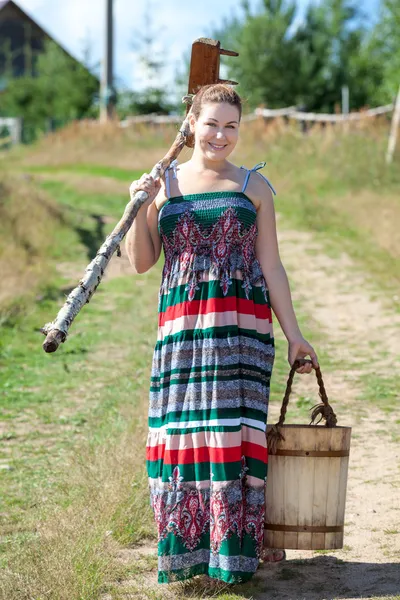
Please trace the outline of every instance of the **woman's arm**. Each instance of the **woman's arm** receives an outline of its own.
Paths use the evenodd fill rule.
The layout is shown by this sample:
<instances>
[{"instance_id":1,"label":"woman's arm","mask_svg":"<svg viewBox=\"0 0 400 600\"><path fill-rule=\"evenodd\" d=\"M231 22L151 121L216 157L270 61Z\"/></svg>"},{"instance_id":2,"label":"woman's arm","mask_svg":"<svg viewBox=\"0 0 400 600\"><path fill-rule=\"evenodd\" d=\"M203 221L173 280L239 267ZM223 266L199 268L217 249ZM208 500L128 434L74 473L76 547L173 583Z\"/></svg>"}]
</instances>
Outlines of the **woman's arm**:
<instances>
[{"instance_id":1,"label":"woman's arm","mask_svg":"<svg viewBox=\"0 0 400 600\"><path fill-rule=\"evenodd\" d=\"M125 247L130 262L134 270L138 274L142 274L149 270L158 260L161 250L161 241L158 232L158 212L155 201L156 196L160 193L160 183L155 183L149 175L144 174L141 179L132 183L130 187L131 198L139 189L146 191L149 196L148 200L141 206L125 238Z\"/></svg>"},{"instance_id":2,"label":"woman's arm","mask_svg":"<svg viewBox=\"0 0 400 600\"><path fill-rule=\"evenodd\" d=\"M296 358L302 358L310 354L314 367L318 366L317 357L313 348L302 336L294 310L287 274L280 258L278 245L274 204L272 193L265 181L257 174L249 184L248 191L249 196L260 206L257 212L257 221L258 235L256 241L256 255L260 263L268 288L272 308L289 343L288 359L291 366ZM306 365L297 370L301 373L311 371L311 367Z\"/></svg>"}]
</instances>

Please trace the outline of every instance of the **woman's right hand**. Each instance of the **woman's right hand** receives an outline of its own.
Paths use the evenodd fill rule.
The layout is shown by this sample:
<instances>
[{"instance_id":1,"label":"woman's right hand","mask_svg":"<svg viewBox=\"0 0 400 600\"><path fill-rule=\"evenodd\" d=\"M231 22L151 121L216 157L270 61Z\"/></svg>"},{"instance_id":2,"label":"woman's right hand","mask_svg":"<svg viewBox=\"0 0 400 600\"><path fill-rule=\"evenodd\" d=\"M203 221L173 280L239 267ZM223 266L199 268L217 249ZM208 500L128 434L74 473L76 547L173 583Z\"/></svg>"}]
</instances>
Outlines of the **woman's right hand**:
<instances>
[{"instance_id":1,"label":"woman's right hand","mask_svg":"<svg viewBox=\"0 0 400 600\"><path fill-rule=\"evenodd\" d=\"M157 195L160 189L161 185L161 181L159 178L156 182L150 174L144 173L139 180L136 180L131 183L129 190L131 199L133 198L135 194L140 190L145 191L148 195L148 200L146 200L144 204L148 205L152 202Z\"/></svg>"}]
</instances>

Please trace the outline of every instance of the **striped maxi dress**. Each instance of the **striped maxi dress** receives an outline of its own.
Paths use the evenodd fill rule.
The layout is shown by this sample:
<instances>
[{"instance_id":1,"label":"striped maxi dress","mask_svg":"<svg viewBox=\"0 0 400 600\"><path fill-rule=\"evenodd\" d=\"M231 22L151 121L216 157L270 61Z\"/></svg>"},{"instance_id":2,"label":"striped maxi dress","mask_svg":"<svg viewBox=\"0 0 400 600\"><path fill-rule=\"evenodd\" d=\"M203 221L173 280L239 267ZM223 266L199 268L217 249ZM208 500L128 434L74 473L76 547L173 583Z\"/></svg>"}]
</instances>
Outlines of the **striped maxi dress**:
<instances>
[{"instance_id":1,"label":"striped maxi dress","mask_svg":"<svg viewBox=\"0 0 400 600\"><path fill-rule=\"evenodd\" d=\"M271 374L275 355L270 299L265 279L255 252L257 229L255 207L244 191L250 174L266 164L261 163L248 171L241 191L221 191L169 197L169 173L166 173L167 200L159 211L158 226L165 257L158 299L158 330L151 371L146 459L151 505L158 531L158 583L167 583L203 574L231 583L247 582L258 568L263 541L267 466L266 426Z\"/></svg>"}]
</instances>

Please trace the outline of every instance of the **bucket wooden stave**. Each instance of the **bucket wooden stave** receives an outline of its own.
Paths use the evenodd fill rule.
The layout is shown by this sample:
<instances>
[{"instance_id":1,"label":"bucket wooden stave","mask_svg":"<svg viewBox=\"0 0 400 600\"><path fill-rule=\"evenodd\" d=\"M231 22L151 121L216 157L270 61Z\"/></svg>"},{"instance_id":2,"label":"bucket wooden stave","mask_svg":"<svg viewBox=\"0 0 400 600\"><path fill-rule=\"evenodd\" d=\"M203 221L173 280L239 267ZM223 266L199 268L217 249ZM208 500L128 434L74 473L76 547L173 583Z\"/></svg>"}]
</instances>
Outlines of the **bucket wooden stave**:
<instances>
[{"instance_id":1,"label":"bucket wooden stave","mask_svg":"<svg viewBox=\"0 0 400 600\"><path fill-rule=\"evenodd\" d=\"M351 427L336 427L336 416L329 404L319 368L316 373L320 390L320 396L323 402L313 416L321 414L331 426L303 425L283 425L284 421L294 374L300 364L304 364L305 360L297 362L292 366L282 407L280 420L276 425L267 427L267 433L269 449L268 472L265 494L266 501L264 535L264 545L269 548L315 550L320 549L338 549L343 547L345 507L351 432Z\"/></svg>"},{"instance_id":2,"label":"bucket wooden stave","mask_svg":"<svg viewBox=\"0 0 400 600\"><path fill-rule=\"evenodd\" d=\"M269 456L266 496L265 526L264 543L266 547L293 549L337 549L343 547L343 536L351 428L347 427L330 428L310 425L286 425L281 428L286 441L280 441L276 454Z\"/></svg>"}]
</instances>

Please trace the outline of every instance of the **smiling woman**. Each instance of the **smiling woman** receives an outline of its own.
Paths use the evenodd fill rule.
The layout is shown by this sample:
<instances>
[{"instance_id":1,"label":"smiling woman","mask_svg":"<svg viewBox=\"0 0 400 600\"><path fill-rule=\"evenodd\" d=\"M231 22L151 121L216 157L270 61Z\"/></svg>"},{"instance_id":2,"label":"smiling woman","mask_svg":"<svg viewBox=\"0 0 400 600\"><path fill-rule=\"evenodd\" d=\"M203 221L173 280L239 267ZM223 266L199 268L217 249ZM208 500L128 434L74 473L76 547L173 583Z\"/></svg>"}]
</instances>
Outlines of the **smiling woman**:
<instances>
[{"instance_id":1,"label":"smiling woman","mask_svg":"<svg viewBox=\"0 0 400 600\"><path fill-rule=\"evenodd\" d=\"M237 142L239 133L239 126L242 112L241 99L232 88L223 85L217 86L205 86L195 95L191 111L191 131L193 136L196 127L198 132L198 136L208 138L210 145L215 151L219 151L225 147L231 145L235 146ZM217 106L226 108L222 112L218 110L218 114L214 114ZM226 119L226 121L219 122L218 118Z\"/></svg>"},{"instance_id":2,"label":"smiling woman","mask_svg":"<svg viewBox=\"0 0 400 600\"><path fill-rule=\"evenodd\" d=\"M165 583L202 574L233 584L248 581L257 570L260 560L282 560L284 551L268 551L263 548L267 463L266 424L271 376L275 353L272 317L272 306L288 339L290 364L309 353L317 367L316 353L301 335L293 309L286 275L279 257L271 183L256 172L262 164L249 170L238 167L226 160L238 142L241 113L240 97L227 85L217 84L202 88L195 97L189 122L195 141L192 159L179 166L175 163L165 174L164 185L158 186L148 174L131 186L131 193L143 188L150 196L140 209L127 238L127 253L134 268L140 256L140 272L144 272L156 263L163 247L165 258L159 294L158 329L152 364L146 456L151 503L158 529L158 582ZM308 366L299 372L310 372Z\"/></svg>"}]
</instances>

